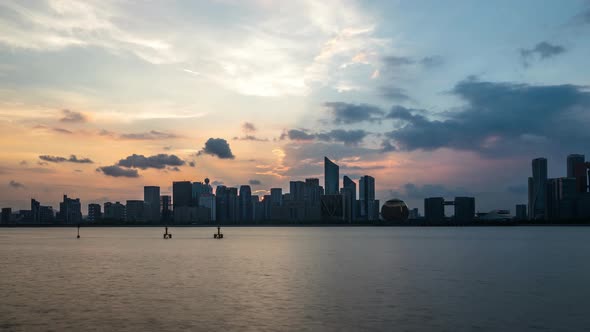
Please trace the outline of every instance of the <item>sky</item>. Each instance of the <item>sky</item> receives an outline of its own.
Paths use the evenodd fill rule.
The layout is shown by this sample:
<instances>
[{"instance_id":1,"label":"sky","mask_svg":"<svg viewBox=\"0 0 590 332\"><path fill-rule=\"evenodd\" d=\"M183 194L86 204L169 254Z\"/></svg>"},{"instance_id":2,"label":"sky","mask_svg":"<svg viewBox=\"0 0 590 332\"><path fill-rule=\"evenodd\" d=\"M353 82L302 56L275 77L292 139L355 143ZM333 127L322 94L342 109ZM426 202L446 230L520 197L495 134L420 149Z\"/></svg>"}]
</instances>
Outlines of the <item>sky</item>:
<instances>
[{"instance_id":1,"label":"sky","mask_svg":"<svg viewBox=\"0 0 590 332\"><path fill-rule=\"evenodd\" d=\"M143 198L143 185L160 185L163 194L170 193L172 181L211 179L213 185L251 184L254 194L265 195L272 186L288 191L289 181L317 177L323 184L323 159L325 155L340 165L340 174L356 180L365 173L376 178L377 199L402 198L412 208L423 209L423 197L476 196L476 210L514 209L514 204L525 203L532 158L548 157L549 177L565 176L566 155L573 153L589 154L590 129L590 1L574 0L465 1L237 0L181 1L1 1L0 9L0 206L27 209L32 197L56 208L64 193L87 204Z\"/></svg>"}]
</instances>

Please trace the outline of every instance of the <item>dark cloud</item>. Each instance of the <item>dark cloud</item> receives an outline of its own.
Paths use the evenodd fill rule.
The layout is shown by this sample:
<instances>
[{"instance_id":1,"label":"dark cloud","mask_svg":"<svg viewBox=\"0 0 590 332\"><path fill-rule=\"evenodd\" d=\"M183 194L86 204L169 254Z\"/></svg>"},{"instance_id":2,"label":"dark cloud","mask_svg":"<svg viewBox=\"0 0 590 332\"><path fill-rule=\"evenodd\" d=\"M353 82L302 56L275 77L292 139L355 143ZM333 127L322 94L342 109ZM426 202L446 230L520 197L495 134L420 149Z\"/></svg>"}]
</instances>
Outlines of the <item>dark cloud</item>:
<instances>
[{"instance_id":1,"label":"dark cloud","mask_svg":"<svg viewBox=\"0 0 590 332\"><path fill-rule=\"evenodd\" d=\"M483 82L472 78L457 84L451 92L465 101L466 105L460 111L445 113L445 119L441 120L428 119L420 110L414 110L395 106L386 117L401 121L402 126L385 135L395 141L398 146L406 150L431 150L445 147L462 150L471 150L499 155L503 155L511 151L531 152L531 146L541 146L547 150L551 143L578 147L590 138L590 134L587 130L589 119L583 116L590 107L590 93L583 87L572 85L557 85L539 86L511 83Z\"/></svg>"},{"instance_id":2,"label":"dark cloud","mask_svg":"<svg viewBox=\"0 0 590 332\"><path fill-rule=\"evenodd\" d=\"M62 134L66 134L68 135L73 134L73 132L69 130L63 128L55 127L51 127L43 125L37 125L32 128L34 129L38 129L42 130L51 131Z\"/></svg>"},{"instance_id":3,"label":"dark cloud","mask_svg":"<svg viewBox=\"0 0 590 332\"><path fill-rule=\"evenodd\" d=\"M69 123L83 123L88 121L87 116L82 113L76 111L72 111L67 109L63 109L65 110L62 110L62 119L61 117L59 121Z\"/></svg>"},{"instance_id":4,"label":"dark cloud","mask_svg":"<svg viewBox=\"0 0 590 332\"><path fill-rule=\"evenodd\" d=\"M257 129L255 125L253 123L249 122L244 122L242 125L242 130L246 133L253 133L257 131Z\"/></svg>"},{"instance_id":5,"label":"dark cloud","mask_svg":"<svg viewBox=\"0 0 590 332\"><path fill-rule=\"evenodd\" d=\"M590 9L587 9L579 14L575 17L576 21L582 24L590 24Z\"/></svg>"},{"instance_id":6,"label":"dark cloud","mask_svg":"<svg viewBox=\"0 0 590 332\"><path fill-rule=\"evenodd\" d=\"M93 163L92 159L87 158L83 158L79 159L76 155L72 155L68 158L63 157L59 156L43 155L39 155L39 159L44 161L47 162L60 163L64 162L79 163L83 164L86 163Z\"/></svg>"},{"instance_id":7,"label":"dark cloud","mask_svg":"<svg viewBox=\"0 0 590 332\"><path fill-rule=\"evenodd\" d=\"M440 66L444 64L444 60L443 57L435 55L436 56L430 56L424 57L419 61L421 65L422 65L428 68L431 68Z\"/></svg>"},{"instance_id":8,"label":"dark cloud","mask_svg":"<svg viewBox=\"0 0 590 332\"><path fill-rule=\"evenodd\" d=\"M180 172L180 168L176 166L172 167L168 167L167 169L170 171L176 172Z\"/></svg>"},{"instance_id":9,"label":"dark cloud","mask_svg":"<svg viewBox=\"0 0 590 332\"><path fill-rule=\"evenodd\" d=\"M463 196L472 196L474 194L463 188L449 188L443 185L439 184L430 184L418 185L411 183L406 183L403 187L403 192L391 191L390 194L391 196L398 197L404 199L421 200L425 198L432 197L442 197L448 200L452 200L454 197Z\"/></svg>"},{"instance_id":10,"label":"dark cloud","mask_svg":"<svg viewBox=\"0 0 590 332\"><path fill-rule=\"evenodd\" d=\"M269 140L266 138L260 138L253 135L244 135L246 136L238 137L233 137L234 140L252 141L265 142Z\"/></svg>"},{"instance_id":11,"label":"dark cloud","mask_svg":"<svg viewBox=\"0 0 590 332\"><path fill-rule=\"evenodd\" d=\"M361 104L353 104L341 102L326 102L324 105L332 115L334 124L348 124L366 121L372 122L380 119L384 113L381 109L373 105Z\"/></svg>"},{"instance_id":12,"label":"dark cloud","mask_svg":"<svg viewBox=\"0 0 590 332\"><path fill-rule=\"evenodd\" d=\"M149 169L147 168L163 169L169 166L173 167L177 166L181 166L185 164L185 161L181 159L176 155L160 154L155 155L146 157L147 156L134 154L123 159L119 160L117 164L119 166L130 168Z\"/></svg>"},{"instance_id":13,"label":"dark cloud","mask_svg":"<svg viewBox=\"0 0 590 332\"><path fill-rule=\"evenodd\" d=\"M251 179L250 181L249 179L249 184L255 186L261 185L262 184L260 180L255 179Z\"/></svg>"},{"instance_id":14,"label":"dark cloud","mask_svg":"<svg viewBox=\"0 0 590 332\"><path fill-rule=\"evenodd\" d=\"M25 188L24 184L18 182L14 180L10 180L8 184L9 184L9 186L15 189L23 189Z\"/></svg>"},{"instance_id":15,"label":"dark cloud","mask_svg":"<svg viewBox=\"0 0 590 332\"><path fill-rule=\"evenodd\" d=\"M553 57L566 52L566 50L563 46L552 44L544 41L535 45L535 47L531 49L521 49L520 52L521 57L525 66L529 66L529 61L533 56L537 56L541 60Z\"/></svg>"},{"instance_id":16,"label":"dark cloud","mask_svg":"<svg viewBox=\"0 0 590 332\"><path fill-rule=\"evenodd\" d=\"M404 56L386 56L382 58L384 64L389 67L399 67L413 65L420 65L424 67L429 68L437 67L444 64L444 57L437 55L430 56L426 56L421 58L416 58Z\"/></svg>"},{"instance_id":17,"label":"dark cloud","mask_svg":"<svg viewBox=\"0 0 590 332\"><path fill-rule=\"evenodd\" d=\"M380 94L384 97L391 100L400 101L405 101L411 99L404 89L396 87L384 86L383 86L379 88Z\"/></svg>"},{"instance_id":18,"label":"dark cloud","mask_svg":"<svg viewBox=\"0 0 590 332\"><path fill-rule=\"evenodd\" d=\"M229 143L225 139L219 138L209 138L202 149L196 155L207 154L217 157L221 159L234 159L235 157L232 152Z\"/></svg>"},{"instance_id":19,"label":"dark cloud","mask_svg":"<svg viewBox=\"0 0 590 332\"><path fill-rule=\"evenodd\" d=\"M119 166L115 165L111 165L113 166L106 166L97 168L97 172L101 172L105 175L115 177L122 177L135 178L139 177L138 171L135 169L123 168Z\"/></svg>"},{"instance_id":20,"label":"dark cloud","mask_svg":"<svg viewBox=\"0 0 590 332\"><path fill-rule=\"evenodd\" d=\"M317 137L313 134L309 134L306 129L292 129L283 133L280 138L282 140L287 138L291 140L300 141L310 141L315 139Z\"/></svg>"},{"instance_id":21,"label":"dark cloud","mask_svg":"<svg viewBox=\"0 0 590 332\"><path fill-rule=\"evenodd\" d=\"M336 129L326 133L317 134L318 139L322 141L331 142L341 142L347 145L356 145L362 142L362 141L368 134L368 132L361 130L348 130Z\"/></svg>"},{"instance_id":22,"label":"dark cloud","mask_svg":"<svg viewBox=\"0 0 590 332\"><path fill-rule=\"evenodd\" d=\"M306 129L291 129L281 135L280 139L287 139L295 141L309 141L316 140L326 142L338 142L343 143L346 145L358 145L368 134L368 132L361 130L349 130L337 129L329 131L329 132L313 133Z\"/></svg>"},{"instance_id":23,"label":"dark cloud","mask_svg":"<svg viewBox=\"0 0 590 332\"><path fill-rule=\"evenodd\" d=\"M189 164L188 165L191 167L195 167L196 165L195 161L191 161L187 163Z\"/></svg>"},{"instance_id":24,"label":"dark cloud","mask_svg":"<svg viewBox=\"0 0 590 332\"><path fill-rule=\"evenodd\" d=\"M400 56L387 56L383 57L383 62L388 65L391 66L397 67L406 65L410 65L415 64L415 60L410 57Z\"/></svg>"},{"instance_id":25,"label":"dark cloud","mask_svg":"<svg viewBox=\"0 0 590 332\"><path fill-rule=\"evenodd\" d=\"M119 138L123 139L136 140L158 140L171 139L178 138L178 136L172 133L160 132L161 131L151 130L151 131L140 133L133 133L119 134ZM104 130L100 133L104 133L104 135L113 134Z\"/></svg>"},{"instance_id":26,"label":"dark cloud","mask_svg":"<svg viewBox=\"0 0 590 332\"><path fill-rule=\"evenodd\" d=\"M397 151L397 149L394 145L393 146L389 140L383 140L381 144L381 152L388 153L386 152L390 152Z\"/></svg>"}]
</instances>

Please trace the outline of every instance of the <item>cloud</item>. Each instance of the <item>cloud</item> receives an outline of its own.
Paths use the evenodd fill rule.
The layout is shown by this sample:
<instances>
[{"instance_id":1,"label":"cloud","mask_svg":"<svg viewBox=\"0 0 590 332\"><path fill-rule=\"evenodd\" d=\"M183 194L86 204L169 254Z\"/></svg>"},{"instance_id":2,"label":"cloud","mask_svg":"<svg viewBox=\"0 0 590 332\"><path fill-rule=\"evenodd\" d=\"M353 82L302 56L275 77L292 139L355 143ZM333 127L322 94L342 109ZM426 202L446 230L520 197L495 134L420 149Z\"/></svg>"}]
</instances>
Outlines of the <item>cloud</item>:
<instances>
[{"instance_id":1,"label":"cloud","mask_svg":"<svg viewBox=\"0 0 590 332\"><path fill-rule=\"evenodd\" d=\"M116 166L120 166L130 168L149 169L147 168L163 169L169 166L173 167L177 166L181 166L185 164L185 161L181 159L176 155L160 154L155 155L146 157L147 156L134 154L123 159L119 160Z\"/></svg>"},{"instance_id":2,"label":"cloud","mask_svg":"<svg viewBox=\"0 0 590 332\"><path fill-rule=\"evenodd\" d=\"M191 167L195 167L196 165L195 161L191 161L187 163L189 164L188 165Z\"/></svg>"},{"instance_id":3,"label":"cloud","mask_svg":"<svg viewBox=\"0 0 590 332\"><path fill-rule=\"evenodd\" d=\"M71 123L83 123L88 121L87 116L79 112L66 109L62 110L62 115L63 117L59 120L60 122Z\"/></svg>"},{"instance_id":4,"label":"cloud","mask_svg":"<svg viewBox=\"0 0 590 332\"><path fill-rule=\"evenodd\" d=\"M211 184L213 186L218 186L223 185L225 184L221 181L214 180L216 181L212 181Z\"/></svg>"},{"instance_id":5,"label":"cloud","mask_svg":"<svg viewBox=\"0 0 590 332\"><path fill-rule=\"evenodd\" d=\"M385 98L397 101L405 101L411 99L410 97L404 89L398 87L384 86L383 86L379 88L380 95L381 94Z\"/></svg>"},{"instance_id":6,"label":"cloud","mask_svg":"<svg viewBox=\"0 0 590 332\"><path fill-rule=\"evenodd\" d=\"M101 172L105 175L115 177L122 177L135 178L139 177L138 171L135 169L123 168L119 166L115 165L111 165L113 166L105 166L97 168L97 172Z\"/></svg>"},{"instance_id":7,"label":"cloud","mask_svg":"<svg viewBox=\"0 0 590 332\"><path fill-rule=\"evenodd\" d=\"M18 182L13 180L10 180L9 182L9 186L15 189L23 189L25 188L24 184Z\"/></svg>"},{"instance_id":8,"label":"cloud","mask_svg":"<svg viewBox=\"0 0 590 332\"><path fill-rule=\"evenodd\" d=\"M86 2L79 2L68 4L50 1L39 5L25 5L18 2L2 3L2 10L11 14L5 16L3 20L3 28L0 32L0 43L13 48L28 49L38 51L55 51L70 47L100 47L108 50L115 54L124 51L132 54L148 62L156 64L165 63L172 63L180 61L179 52L175 52L172 45L162 40L147 36L147 34L134 32L134 25L119 26L119 19L123 13L124 8L118 8L113 4L101 2L92 3Z\"/></svg>"},{"instance_id":9,"label":"cloud","mask_svg":"<svg viewBox=\"0 0 590 332\"><path fill-rule=\"evenodd\" d=\"M119 134L119 138L123 139L136 140L161 140L178 138L178 136L172 133L160 132L161 131L152 130L151 131L140 133L135 133ZM106 130L104 133L107 134Z\"/></svg>"},{"instance_id":10,"label":"cloud","mask_svg":"<svg viewBox=\"0 0 590 332\"><path fill-rule=\"evenodd\" d=\"M73 163L82 163L80 164L89 163L93 163L92 159L87 158L83 158L79 159L76 155L70 155L70 157L69 158L58 156L45 155L41 155L40 154L39 159L47 162L58 163L68 162Z\"/></svg>"},{"instance_id":11,"label":"cloud","mask_svg":"<svg viewBox=\"0 0 590 332\"><path fill-rule=\"evenodd\" d=\"M550 58L566 52L566 49L562 46L548 43L550 42L543 41L536 44L534 48L530 49L521 49L520 52L521 57L525 66L528 66L530 58L536 55L540 60L542 60Z\"/></svg>"},{"instance_id":12,"label":"cloud","mask_svg":"<svg viewBox=\"0 0 590 332\"><path fill-rule=\"evenodd\" d=\"M71 131L63 128L55 127L51 127L43 125L37 125L32 128L35 129L36 129L48 131L52 131L57 133L70 135L71 134L75 134Z\"/></svg>"},{"instance_id":13,"label":"cloud","mask_svg":"<svg viewBox=\"0 0 590 332\"><path fill-rule=\"evenodd\" d=\"M238 137L233 137L234 140L250 141L265 142L270 141L266 138L261 138L251 135L244 135L246 136Z\"/></svg>"},{"instance_id":14,"label":"cloud","mask_svg":"<svg viewBox=\"0 0 590 332\"><path fill-rule=\"evenodd\" d=\"M232 152L229 143L225 139L219 138L209 138L206 142L203 148L196 155L206 154L210 155L215 156L221 159L234 159L235 157Z\"/></svg>"},{"instance_id":15,"label":"cloud","mask_svg":"<svg viewBox=\"0 0 590 332\"><path fill-rule=\"evenodd\" d=\"M248 183L251 185L256 186L257 186L262 184L260 180L252 179L251 180L250 179Z\"/></svg>"},{"instance_id":16,"label":"cloud","mask_svg":"<svg viewBox=\"0 0 590 332\"><path fill-rule=\"evenodd\" d=\"M444 64L444 58L441 56L436 55L434 56L430 56L424 57L418 62L425 67L430 68L436 67L440 66Z\"/></svg>"},{"instance_id":17,"label":"cloud","mask_svg":"<svg viewBox=\"0 0 590 332\"><path fill-rule=\"evenodd\" d=\"M362 142L362 141L369 133L361 129L355 130L349 130L337 129L326 132L311 133L306 129L292 129L283 133L280 137L281 140L287 139L294 141L311 141L316 140L326 142L338 142L343 143L346 145L356 145Z\"/></svg>"},{"instance_id":18,"label":"cloud","mask_svg":"<svg viewBox=\"0 0 590 332\"><path fill-rule=\"evenodd\" d=\"M382 58L382 62L388 67L398 67L416 65L420 65L426 68L432 68L440 66L444 64L444 57L437 55L430 56L426 56L421 58L416 58L405 56L386 56Z\"/></svg>"},{"instance_id":19,"label":"cloud","mask_svg":"<svg viewBox=\"0 0 590 332\"><path fill-rule=\"evenodd\" d=\"M242 124L242 128L243 132L248 133L253 133L257 131L257 129L255 125L253 123L249 122L245 122Z\"/></svg>"},{"instance_id":20,"label":"cloud","mask_svg":"<svg viewBox=\"0 0 590 332\"><path fill-rule=\"evenodd\" d=\"M534 146L548 149L554 144L580 148L590 138L590 134L587 130L590 120L586 113L590 106L590 92L584 87L572 85L548 85L542 86L512 83L484 82L471 78L458 83L450 92L465 101L466 105L457 111L441 114L446 118L439 120L427 118L422 110L414 110L395 106L386 117L397 120L395 124L402 125L385 135L395 141L400 148L407 150L432 150L444 147L461 150L470 150L499 156L518 151L530 154ZM540 137L545 144L538 144Z\"/></svg>"},{"instance_id":21,"label":"cloud","mask_svg":"<svg viewBox=\"0 0 590 332\"><path fill-rule=\"evenodd\" d=\"M244 122L241 127L244 134L242 137L233 137L234 140L252 141L265 142L269 140L266 138L260 138L254 135L253 135L256 131L257 133L257 128L253 123L249 122Z\"/></svg>"},{"instance_id":22,"label":"cloud","mask_svg":"<svg viewBox=\"0 0 590 332\"><path fill-rule=\"evenodd\" d=\"M332 115L334 124L349 124L367 121L371 122L378 121L384 113L381 109L375 106L366 104L353 104L341 102L326 102L324 105Z\"/></svg>"}]
</instances>

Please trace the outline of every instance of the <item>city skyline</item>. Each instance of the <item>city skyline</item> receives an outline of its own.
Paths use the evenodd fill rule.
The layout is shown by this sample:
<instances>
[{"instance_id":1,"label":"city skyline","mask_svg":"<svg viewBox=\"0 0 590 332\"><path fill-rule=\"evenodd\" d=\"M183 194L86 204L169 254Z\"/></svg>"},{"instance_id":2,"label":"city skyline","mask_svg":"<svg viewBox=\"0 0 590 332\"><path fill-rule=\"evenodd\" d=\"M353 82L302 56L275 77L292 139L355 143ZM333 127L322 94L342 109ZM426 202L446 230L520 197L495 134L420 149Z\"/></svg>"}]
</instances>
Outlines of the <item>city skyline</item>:
<instances>
[{"instance_id":1,"label":"city skyline","mask_svg":"<svg viewBox=\"0 0 590 332\"><path fill-rule=\"evenodd\" d=\"M590 46L582 37L590 32L588 1L500 1L476 4L458 0L455 7L432 1L426 3L334 0L320 3L313 1L243 1L150 3L41 1L31 5L8 1L0 4L0 150L0 206L28 209L30 195L56 208L65 192L86 202L124 201L128 198L140 199L144 184L159 186L163 193L171 192L171 182L206 178L232 186L249 183L254 195L274 186L289 190L288 179L322 178L322 155L340 164L339 173L355 180L367 173L378 179L375 190L380 202L397 196L413 207L422 207L422 197L476 196L482 211L527 203L530 159L546 157L549 179L566 174L563 161L571 153L590 155L587 147L590 97L586 55L590 53Z\"/></svg>"}]
</instances>

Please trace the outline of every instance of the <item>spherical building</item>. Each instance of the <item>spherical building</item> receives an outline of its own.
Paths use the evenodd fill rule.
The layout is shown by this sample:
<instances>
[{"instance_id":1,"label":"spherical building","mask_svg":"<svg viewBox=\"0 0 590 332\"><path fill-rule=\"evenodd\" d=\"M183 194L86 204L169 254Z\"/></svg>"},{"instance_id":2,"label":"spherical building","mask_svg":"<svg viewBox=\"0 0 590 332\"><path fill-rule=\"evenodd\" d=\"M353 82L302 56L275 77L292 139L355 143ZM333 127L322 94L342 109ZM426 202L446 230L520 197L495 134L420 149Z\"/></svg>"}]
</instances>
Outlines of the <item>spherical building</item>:
<instances>
[{"instance_id":1,"label":"spherical building","mask_svg":"<svg viewBox=\"0 0 590 332\"><path fill-rule=\"evenodd\" d=\"M409 211L407 205L402 200L396 199L391 199L384 203L381 210L381 215L384 220L391 222L402 222L407 221L409 215Z\"/></svg>"}]
</instances>

